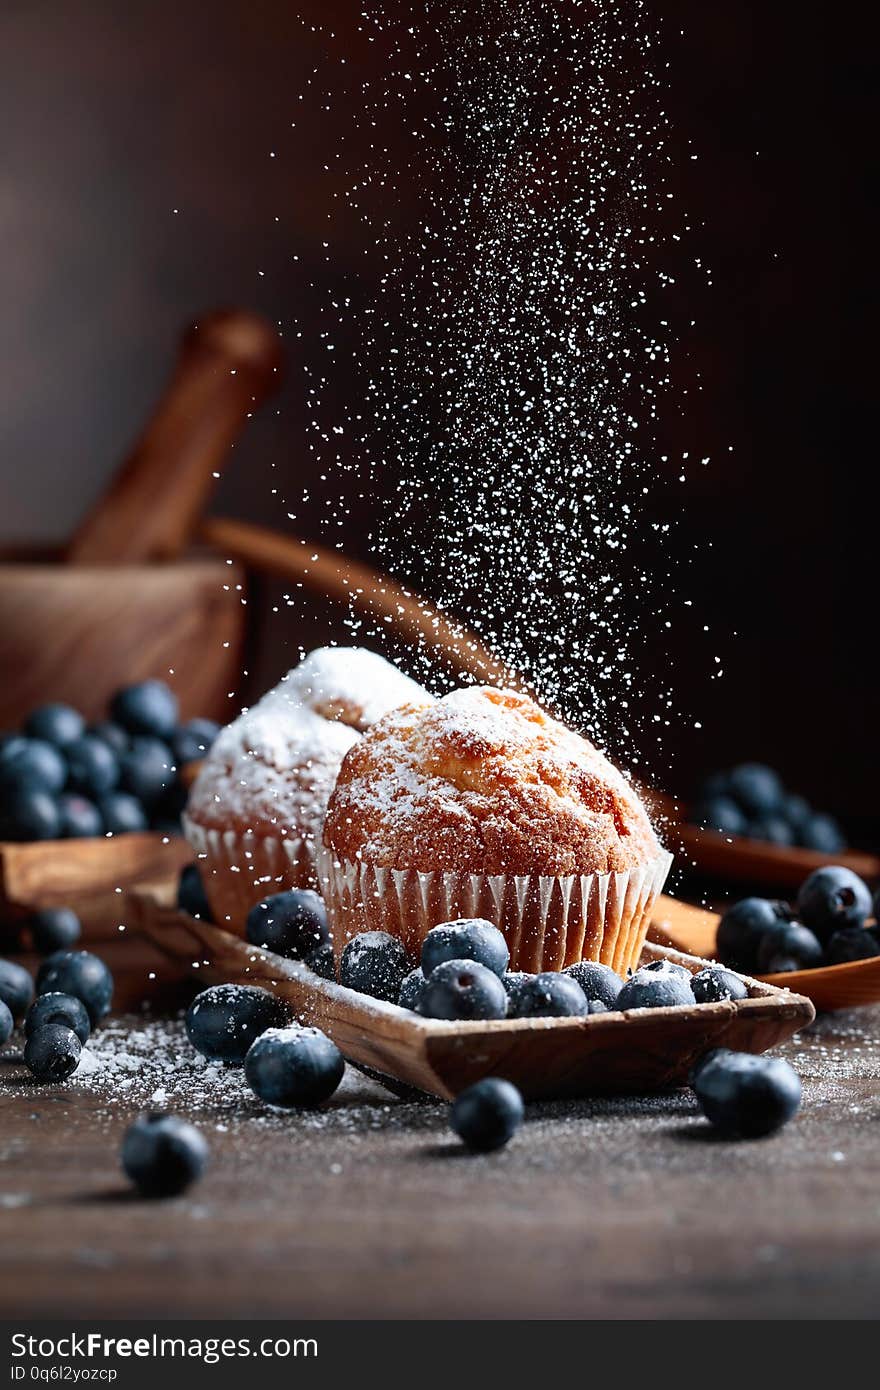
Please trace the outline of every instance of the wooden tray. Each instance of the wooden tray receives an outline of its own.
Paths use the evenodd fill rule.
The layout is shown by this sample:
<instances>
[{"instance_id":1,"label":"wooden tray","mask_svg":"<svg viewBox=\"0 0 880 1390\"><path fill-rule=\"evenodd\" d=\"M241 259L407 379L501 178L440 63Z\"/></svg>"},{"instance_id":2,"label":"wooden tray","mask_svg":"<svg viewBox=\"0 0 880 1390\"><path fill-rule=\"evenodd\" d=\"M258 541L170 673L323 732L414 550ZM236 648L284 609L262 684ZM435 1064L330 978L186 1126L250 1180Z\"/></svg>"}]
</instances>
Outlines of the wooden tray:
<instances>
[{"instance_id":1,"label":"wooden tray","mask_svg":"<svg viewBox=\"0 0 880 1390\"><path fill-rule=\"evenodd\" d=\"M41 908L77 905L141 883L170 879L194 857L192 849L182 837L146 832L115 836L25 843L0 842L0 919L20 917Z\"/></svg>"},{"instance_id":2,"label":"wooden tray","mask_svg":"<svg viewBox=\"0 0 880 1390\"><path fill-rule=\"evenodd\" d=\"M393 1005L379 1002L319 978L300 963L282 959L235 936L159 904L152 896L140 893L139 929L166 955L188 970L201 985L224 982L259 984L288 1002L297 1017L324 1030L353 1062L425 1092L448 1098L485 1075L501 1075L513 1081L528 1098L553 1098L603 1092L644 1092L685 1085L692 1062L708 1050L720 1046L758 1053L777 1045L814 1019L813 1005L804 997L749 980L750 997L742 1001L564 1019L450 1023L426 1019ZM669 958L696 972L705 962L669 948L648 944L642 959Z\"/></svg>"},{"instance_id":3,"label":"wooden tray","mask_svg":"<svg viewBox=\"0 0 880 1390\"><path fill-rule=\"evenodd\" d=\"M831 1011L880 1003L880 956L864 960L794 972L759 977L760 982L773 987L796 991L811 1000L817 1009ZM649 930L649 937L653 942L686 952L698 953L710 959L715 958L715 946L719 915L664 896L659 899Z\"/></svg>"}]
</instances>

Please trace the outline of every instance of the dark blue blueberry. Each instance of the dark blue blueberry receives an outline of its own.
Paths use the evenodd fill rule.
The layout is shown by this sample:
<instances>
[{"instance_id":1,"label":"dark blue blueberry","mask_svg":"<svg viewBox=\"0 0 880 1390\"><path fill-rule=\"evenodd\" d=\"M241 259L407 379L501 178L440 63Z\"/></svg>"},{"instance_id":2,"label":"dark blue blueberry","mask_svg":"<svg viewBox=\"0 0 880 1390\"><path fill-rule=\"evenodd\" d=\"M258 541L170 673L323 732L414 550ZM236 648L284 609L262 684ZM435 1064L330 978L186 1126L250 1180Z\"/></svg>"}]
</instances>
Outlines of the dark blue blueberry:
<instances>
[{"instance_id":1,"label":"dark blue blueberry","mask_svg":"<svg viewBox=\"0 0 880 1390\"><path fill-rule=\"evenodd\" d=\"M171 748L177 765L182 766L190 762L202 759L210 749L220 731L220 725L211 720L195 718L189 721L175 730L170 742Z\"/></svg>"},{"instance_id":2,"label":"dark blue blueberry","mask_svg":"<svg viewBox=\"0 0 880 1390\"><path fill-rule=\"evenodd\" d=\"M484 919L461 919L438 925L428 932L422 944L421 965L424 975L428 978L435 968L444 961L468 959L476 961L500 977L504 974L509 963L509 951L505 938L498 928Z\"/></svg>"},{"instance_id":3,"label":"dark blue blueberry","mask_svg":"<svg viewBox=\"0 0 880 1390\"><path fill-rule=\"evenodd\" d=\"M641 967L642 972L648 975L655 973L667 976L670 972L676 973L684 980L689 983L692 977L690 973L683 965L665 958L659 958L648 963Z\"/></svg>"},{"instance_id":4,"label":"dark blue blueberry","mask_svg":"<svg viewBox=\"0 0 880 1390\"><path fill-rule=\"evenodd\" d=\"M709 1121L725 1136L751 1138L764 1136L777 1130L796 1114L801 1102L801 1086L799 1078L789 1063L781 1059L717 1049L708 1055L695 1070L692 1083L700 1106Z\"/></svg>"},{"instance_id":5,"label":"dark blue blueberry","mask_svg":"<svg viewBox=\"0 0 880 1390\"><path fill-rule=\"evenodd\" d=\"M366 932L352 938L345 947L340 960L339 983L345 987L381 1000L397 1003L404 977L408 973L409 965L402 942L385 932Z\"/></svg>"},{"instance_id":6,"label":"dark blue blueberry","mask_svg":"<svg viewBox=\"0 0 880 1390\"><path fill-rule=\"evenodd\" d=\"M120 759L122 788L133 795L148 809L158 806L167 790L173 786L176 780L176 772L172 754L167 744L155 738L138 736L132 739L129 749Z\"/></svg>"},{"instance_id":7,"label":"dark blue blueberry","mask_svg":"<svg viewBox=\"0 0 880 1390\"><path fill-rule=\"evenodd\" d=\"M76 709L61 703L50 703L35 709L28 718L24 727L25 734L32 738L42 740L63 748L78 739L85 732L85 721Z\"/></svg>"},{"instance_id":8,"label":"dark blue blueberry","mask_svg":"<svg viewBox=\"0 0 880 1390\"><path fill-rule=\"evenodd\" d=\"M173 779L162 793L157 803L151 808L154 828L158 828L159 823L164 822L174 827L174 833L180 833L180 819L188 801L188 790L186 786L178 777L175 770Z\"/></svg>"},{"instance_id":9,"label":"dark blue blueberry","mask_svg":"<svg viewBox=\"0 0 880 1390\"><path fill-rule=\"evenodd\" d=\"M782 783L777 773L767 766L757 763L746 763L734 768L729 774L730 794L749 816L756 818L776 814L783 809L785 794Z\"/></svg>"},{"instance_id":10,"label":"dark blue blueberry","mask_svg":"<svg viewBox=\"0 0 880 1390\"><path fill-rule=\"evenodd\" d=\"M201 1176L207 1164L209 1151L207 1143L198 1129L173 1115L163 1114L141 1115L126 1131L122 1144L121 1159L123 1170L144 1197L158 1197L174 1196L182 1192Z\"/></svg>"},{"instance_id":11,"label":"dark blue blueberry","mask_svg":"<svg viewBox=\"0 0 880 1390\"><path fill-rule=\"evenodd\" d=\"M104 741L90 734L85 734L65 749L69 772L69 785L71 790L93 798L103 797L118 784L120 773L120 764L116 754Z\"/></svg>"},{"instance_id":12,"label":"dark blue blueberry","mask_svg":"<svg viewBox=\"0 0 880 1390\"><path fill-rule=\"evenodd\" d=\"M0 1048L10 1039L14 1026L14 1021L10 1010L4 1001L0 999Z\"/></svg>"},{"instance_id":13,"label":"dark blue blueberry","mask_svg":"<svg viewBox=\"0 0 880 1390\"><path fill-rule=\"evenodd\" d=\"M35 786L26 786L17 788L5 789L0 795L0 840L23 842L52 840L60 838L61 822L57 801L54 795Z\"/></svg>"},{"instance_id":14,"label":"dark blue blueberry","mask_svg":"<svg viewBox=\"0 0 880 1390\"><path fill-rule=\"evenodd\" d=\"M798 835L813 815L813 811L805 798L795 794L787 794L784 801L784 815L788 823Z\"/></svg>"},{"instance_id":15,"label":"dark blue blueberry","mask_svg":"<svg viewBox=\"0 0 880 1390\"><path fill-rule=\"evenodd\" d=\"M727 798L731 797L729 774L725 772L716 772L704 779L700 786L699 793L699 800L704 801L711 800L719 796Z\"/></svg>"},{"instance_id":16,"label":"dark blue blueberry","mask_svg":"<svg viewBox=\"0 0 880 1390\"><path fill-rule=\"evenodd\" d=\"M501 1078L488 1077L479 1081L460 1093L451 1106L450 1115L451 1127L469 1149L476 1152L489 1152L502 1147L512 1138L524 1118L524 1106L521 1094L513 1084Z\"/></svg>"},{"instance_id":17,"label":"dark blue blueberry","mask_svg":"<svg viewBox=\"0 0 880 1390\"><path fill-rule=\"evenodd\" d=\"M58 810L60 825L60 834L62 838L92 838L100 836L104 831L103 819L100 811L93 801L76 793L63 793L58 799Z\"/></svg>"},{"instance_id":18,"label":"dark blue blueberry","mask_svg":"<svg viewBox=\"0 0 880 1390\"><path fill-rule=\"evenodd\" d=\"M871 895L865 883L848 868L841 866L828 866L814 871L802 885L797 898L798 918L824 942L834 933L845 927L862 926L871 912Z\"/></svg>"},{"instance_id":19,"label":"dark blue blueberry","mask_svg":"<svg viewBox=\"0 0 880 1390\"><path fill-rule=\"evenodd\" d=\"M25 1037L29 1038L34 1032L48 1024L60 1024L74 1032L83 1046L88 1041L91 1031L89 1016L82 1002L74 996L58 992L53 992L38 996L28 1010L24 1022Z\"/></svg>"},{"instance_id":20,"label":"dark blue blueberry","mask_svg":"<svg viewBox=\"0 0 880 1390\"><path fill-rule=\"evenodd\" d=\"M730 971L719 966L709 966L691 977L691 990L697 1003L711 1003L729 1000L740 1000L748 997L748 988L738 976Z\"/></svg>"},{"instance_id":21,"label":"dark blue blueberry","mask_svg":"<svg viewBox=\"0 0 880 1390\"><path fill-rule=\"evenodd\" d=\"M735 970L747 973L757 970L757 952L760 941L765 933L777 927L791 916L789 905L776 900L753 897L744 899L730 907L722 917L717 934L717 951L722 962Z\"/></svg>"},{"instance_id":22,"label":"dark blue blueberry","mask_svg":"<svg viewBox=\"0 0 880 1390\"><path fill-rule=\"evenodd\" d=\"M24 1015L34 996L33 980L27 970L16 962L0 959L0 1000L6 1004L15 1020Z\"/></svg>"},{"instance_id":23,"label":"dark blue blueberry","mask_svg":"<svg viewBox=\"0 0 880 1390\"><path fill-rule=\"evenodd\" d=\"M91 736L98 738L108 745L118 758L128 749L130 741L128 733L120 726L110 721L101 721L90 727L88 731Z\"/></svg>"},{"instance_id":24,"label":"dark blue blueberry","mask_svg":"<svg viewBox=\"0 0 880 1390\"><path fill-rule=\"evenodd\" d=\"M326 909L320 896L311 889L292 889L269 896L251 909L246 920L246 935L249 942L291 959L303 960L330 940Z\"/></svg>"},{"instance_id":25,"label":"dark blue blueberry","mask_svg":"<svg viewBox=\"0 0 880 1390\"><path fill-rule=\"evenodd\" d=\"M259 987L229 984L213 985L197 995L187 1010L185 1024L189 1039L195 1049L210 1060L234 1064L242 1063L252 1042L268 1029L285 1025L287 1021L287 1008L276 996Z\"/></svg>"},{"instance_id":26,"label":"dark blue blueberry","mask_svg":"<svg viewBox=\"0 0 880 1390\"><path fill-rule=\"evenodd\" d=\"M76 1069L81 1058L82 1048L80 1040L71 1028L61 1023L44 1023L31 1033L26 1042L24 1053L25 1064L37 1080L44 1083L58 1083L67 1079Z\"/></svg>"},{"instance_id":27,"label":"dark blue blueberry","mask_svg":"<svg viewBox=\"0 0 880 1390\"><path fill-rule=\"evenodd\" d=\"M316 1028L296 1025L270 1029L255 1040L245 1057L245 1077L256 1095L268 1104L285 1108L316 1106L328 1099L338 1087L344 1072L344 1060L338 1048L325 1034Z\"/></svg>"},{"instance_id":28,"label":"dark blue blueberry","mask_svg":"<svg viewBox=\"0 0 880 1390\"><path fill-rule=\"evenodd\" d=\"M47 908L34 913L28 923L34 948L40 955L48 955L59 950L66 950L75 945L80 938L82 931L80 919L71 908Z\"/></svg>"},{"instance_id":29,"label":"dark blue blueberry","mask_svg":"<svg viewBox=\"0 0 880 1390\"><path fill-rule=\"evenodd\" d=\"M587 1014L591 1015L611 1012L606 1004L602 1000L596 999L587 999Z\"/></svg>"},{"instance_id":30,"label":"dark blue blueberry","mask_svg":"<svg viewBox=\"0 0 880 1390\"><path fill-rule=\"evenodd\" d=\"M561 1017L585 1016L588 1012L587 1001L583 990L574 978L560 973L542 972L528 979L517 991L514 998L510 1000L509 1015L518 1018Z\"/></svg>"},{"instance_id":31,"label":"dark blue blueberry","mask_svg":"<svg viewBox=\"0 0 880 1390\"><path fill-rule=\"evenodd\" d=\"M332 944L329 940L318 945L303 958L303 963L318 976L325 979L336 981L336 968L335 957Z\"/></svg>"},{"instance_id":32,"label":"dark blue blueberry","mask_svg":"<svg viewBox=\"0 0 880 1390\"><path fill-rule=\"evenodd\" d=\"M767 962L764 972L766 976L797 972L802 968L799 961L794 957L781 953L773 955Z\"/></svg>"},{"instance_id":33,"label":"dark blue blueberry","mask_svg":"<svg viewBox=\"0 0 880 1390\"><path fill-rule=\"evenodd\" d=\"M797 969L807 969L817 967L823 963L823 947L816 935L806 927L796 922L783 922L764 933L758 945L757 956L757 969L763 974L782 973L773 969L773 963L781 958L787 958L797 962Z\"/></svg>"},{"instance_id":34,"label":"dark blue blueberry","mask_svg":"<svg viewBox=\"0 0 880 1390\"><path fill-rule=\"evenodd\" d=\"M189 864L183 868L179 879L177 895L177 906L184 912L205 922L211 923L213 919L198 864Z\"/></svg>"},{"instance_id":35,"label":"dark blue blueberry","mask_svg":"<svg viewBox=\"0 0 880 1390\"><path fill-rule=\"evenodd\" d=\"M694 823L706 829L732 836L741 836L746 834L748 825L747 818L737 804L729 797L718 796L700 803L694 810L691 818Z\"/></svg>"},{"instance_id":36,"label":"dark blue blueberry","mask_svg":"<svg viewBox=\"0 0 880 1390\"><path fill-rule=\"evenodd\" d=\"M106 833L112 835L141 832L147 830L149 824L147 816L140 801L129 792L113 791L100 800L100 809Z\"/></svg>"},{"instance_id":37,"label":"dark blue blueberry","mask_svg":"<svg viewBox=\"0 0 880 1390\"><path fill-rule=\"evenodd\" d=\"M426 982L423 972L419 966L406 975L402 983L398 1001L400 1007L413 1011L417 1010L420 997Z\"/></svg>"},{"instance_id":38,"label":"dark blue blueberry","mask_svg":"<svg viewBox=\"0 0 880 1390\"><path fill-rule=\"evenodd\" d=\"M837 822L830 815L817 813L812 815L798 830L798 842L802 847L826 854L838 854L846 848L846 838Z\"/></svg>"},{"instance_id":39,"label":"dark blue blueberry","mask_svg":"<svg viewBox=\"0 0 880 1390\"><path fill-rule=\"evenodd\" d=\"M67 779L67 766L64 756L53 744L43 740L18 736L9 740L0 751L0 791L37 790L52 794L60 793Z\"/></svg>"},{"instance_id":40,"label":"dark blue blueberry","mask_svg":"<svg viewBox=\"0 0 880 1390\"><path fill-rule=\"evenodd\" d=\"M501 977L502 984L508 997L508 1017L515 1017L518 997L520 992L524 987L534 976L528 972L508 971Z\"/></svg>"},{"instance_id":41,"label":"dark blue blueberry","mask_svg":"<svg viewBox=\"0 0 880 1390\"><path fill-rule=\"evenodd\" d=\"M624 981L609 967L595 961L580 961L566 968L563 973L577 981L588 1000L598 1000L604 1003L610 1011L616 1007L616 1001Z\"/></svg>"},{"instance_id":42,"label":"dark blue blueberry","mask_svg":"<svg viewBox=\"0 0 880 1390\"><path fill-rule=\"evenodd\" d=\"M440 963L426 981L419 1000L417 1011L424 1017L449 1020L478 1020L501 1019L507 1016L508 996L500 979L494 972L472 960L453 960Z\"/></svg>"},{"instance_id":43,"label":"dark blue blueberry","mask_svg":"<svg viewBox=\"0 0 880 1390\"><path fill-rule=\"evenodd\" d=\"M681 968L665 961L653 962L654 969L643 968L636 971L624 984L617 999L615 1008L620 1011L636 1009L676 1007L695 1003L688 973L682 974Z\"/></svg>"},{"instance_id":44,"label":"dark blue blueberry","mask_svg":"<svg viewBox=\"0 0 880 1390\"><path fill-rule=\"evenodd\" d=\"M792 846L795 842L795 833L792 827L783 815L767 815L749 823L747 834L751 838L782 847Z\"/></svg>"},{"instance_id":45,"label":"dark blue blueberry","mask_svg":"<svg viewBox=\"0 0 880 1390\"><path fill-rule=\"evenodd\" d=\"M36 985L38 994L53 992L69 993L80 999L85 1006L93 1028L109 1012L113 994L113 978L105 963L92 953L84 950L74 951L58 951L48 957L41 965L37 974Z\"/></svg>"},{"instance_id":46,"label":"dark blue blueberry","mask_svg":"<svg viewBox=\"0 0 880 1390\"><path fill-rule=\"evenodd\" d=\"M827 948L827 964L832 965L872 958L880 954L880 947L871 932L862 927L852 927L839 930L830 937Z\"/></svg>"},{"instance_id":47,"label":"dark blue blueberry","mask_svg":"<svg viewBox=\"0 0 880 1390\"><path fill-rule=\"evenodd\" d=\"M111 719L131 734L149 736L164 740L169 740L178 724L178 702L176 697L164 682L157 680L148 680L119 690L113 697L110 708Z\"/></svg>"}]
</instances>

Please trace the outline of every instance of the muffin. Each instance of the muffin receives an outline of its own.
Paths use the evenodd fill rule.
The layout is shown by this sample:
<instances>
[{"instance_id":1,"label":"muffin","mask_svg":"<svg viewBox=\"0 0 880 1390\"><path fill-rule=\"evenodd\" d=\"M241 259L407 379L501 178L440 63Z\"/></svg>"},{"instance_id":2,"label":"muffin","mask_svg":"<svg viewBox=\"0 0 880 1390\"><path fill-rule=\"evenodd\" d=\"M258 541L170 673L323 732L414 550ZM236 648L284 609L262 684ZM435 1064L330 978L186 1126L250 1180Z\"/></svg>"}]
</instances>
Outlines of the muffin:
<instances>
[{"instance_id":1,"label":"muffin","mask_svg":"<svg viewBox=\"0 0 880 1390\"><path fill-rule=\"evenodd\" d=\"M326 806L344 756L374 721L404 701L430 702L428 692L379 656L363 648L322 648L311 653L272 690L219 734L193 784L184 818L184 830L198 857L214 920L242 932L249 909L268 894L292 887L318 887L316 860Z\"/></svg>"},{"instance_id":2,"label":"muffin","mask_svg":"<svg viewBox=\"0 0 880 1390\"><path fill-rule=\"evenodd\" d=\"M337 951L356 932L382 929L401 938L414 959L426 934L437 923L459 917L483 917L502 929L511 952L510 970L557 970L582 959L601 961L622 974L640 957L651 907L671 864L633 788L596 747L548 716L531 699L509 690L472 686L432 702L411 702L381 719L346 754L324 820L322 873Z\"/></svg>"}]
</instances>

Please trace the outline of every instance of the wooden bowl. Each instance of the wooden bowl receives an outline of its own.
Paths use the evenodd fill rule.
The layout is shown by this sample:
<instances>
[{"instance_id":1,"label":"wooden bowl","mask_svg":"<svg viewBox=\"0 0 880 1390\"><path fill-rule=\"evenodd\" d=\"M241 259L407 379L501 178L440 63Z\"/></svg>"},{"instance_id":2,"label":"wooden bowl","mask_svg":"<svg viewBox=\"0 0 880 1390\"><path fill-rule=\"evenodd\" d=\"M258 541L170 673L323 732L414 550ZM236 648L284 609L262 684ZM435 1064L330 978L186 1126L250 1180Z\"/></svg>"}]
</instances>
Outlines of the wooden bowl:
<instances>
[{"instance_id":1,"label":"wooden bowl","mask_svg":"<svg viewBox=\"0 0 880 1390\"><path fill-rule=\"evenodd\" d=\"M318 977L300 963L286 960L158 902L152 895L137 893L139 931L202 985L227 982L258 984L286 1000L297 1017L324 1030L352 1062L425 1092L448 1098L485 1075L500 1075L514 1082L528 1098L553 1098L603 1092L644 1092L684 1085L693 1061L715 1046L760 1053L780 1043L813 1019L815 1011L808 999L748 979L748 1000L594 1015L586 1018L536 1019L453 1024L424 1018L396 1006L374 1000ZM666 957L697 972L706 962L661 946L646 945L644 961Z\"/></svg>"},{"instance_id":2,"label":"wooden bowl","mask_svg":"<svg viewBox=\"0 0 880 1390\"><path fill-rule=\"evenodd\" d=\"M92 721L104 716L108 697L119 687L153 676L167 681L179 695L183 717L202 716L229 721L230 699L240 678L245 609L242 604L244 578L240 567L212 557L196 557L168 563L107 566L71 566L43 561L0 562L0 729L15 729L35 706L47 701L68 701Z\"/></svg>"}]
</instances>

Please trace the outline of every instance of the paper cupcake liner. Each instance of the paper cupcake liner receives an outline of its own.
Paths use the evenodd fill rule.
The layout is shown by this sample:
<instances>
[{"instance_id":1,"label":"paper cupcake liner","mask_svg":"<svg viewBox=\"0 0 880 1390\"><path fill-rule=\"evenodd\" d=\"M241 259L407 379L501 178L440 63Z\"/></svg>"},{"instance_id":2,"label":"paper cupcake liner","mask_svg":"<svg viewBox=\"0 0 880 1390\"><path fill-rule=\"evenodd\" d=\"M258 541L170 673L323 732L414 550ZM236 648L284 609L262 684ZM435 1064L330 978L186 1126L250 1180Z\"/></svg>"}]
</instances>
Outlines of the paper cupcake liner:
<instances>
[{"instance_id":1,"label":"paper cupcake liner","mask_svg":"<svg viewBox=\"0 0 880 1390\"><path fill-rule=\"evenodd\" d=\"M568 876L504 875L398 870L336 859L328 850L319 851L319 871L337 953L352 936L367 930L383 930L403 940L409 955L417 961L424 938L433 925L463 917L487 918L503 932L510 950L510 969L531 972L559 970L582 959L598 961L624 975L640 958L654 901L662 889L673 859L665 850L652 861L628 871Z\"/></svg>"},{"instance_id":2,"label":"paper cupcake liner","mask_svg":"<svg viewBox=\"0 0 880 1390\"><path fill-rule=\"evenodd\" d=\"M252 830L241 833L204 827L184 814L183 819L184 834L197 856L207 896L216 922L243 935L247 915L251 908L268 895L292 888L318 888L318 875L315 844L311 839L263 835Z\"/></svg>"}]
</instances>

